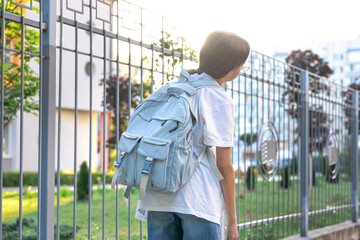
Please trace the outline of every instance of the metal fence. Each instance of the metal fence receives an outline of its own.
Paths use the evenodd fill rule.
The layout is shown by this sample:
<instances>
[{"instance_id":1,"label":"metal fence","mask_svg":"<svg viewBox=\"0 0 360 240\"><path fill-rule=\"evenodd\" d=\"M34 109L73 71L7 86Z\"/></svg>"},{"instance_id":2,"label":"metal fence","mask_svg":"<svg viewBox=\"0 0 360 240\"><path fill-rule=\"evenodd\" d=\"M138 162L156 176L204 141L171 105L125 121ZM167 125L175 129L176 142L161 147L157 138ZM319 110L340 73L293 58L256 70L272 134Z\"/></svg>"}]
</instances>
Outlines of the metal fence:
<instances>
[{"instance_id":1,"label":"metal fence","mask_svg":"<svg viewBox=\"0 0 360 240\"><path fill-rule=\"evenodd\" d=\"M237 204L240 235L242 239L277 239L296 234L307 235L307 231L352 219L356 222L357 212L357 175L356 171L357 157L357 103L351 99L357 99L357 92L323 78L254 51L249 61L252 67L248 73L241 75L227 87L233 98L237 102L235 139L237 145L233 150L233 159L238 169ZM270 151L275 148L277 152Z\"/></svg>"},{"instance_id":2,"label":"metal fence","mask_svg":"<svg viewBox=\"0 0 360 240\"><path fill-rule=\"evenodd\" d=\"M117 159L117 151L113 151L132 111L142 100L163 84L175 78L181 65L188 69L196 65L196 56L176 26L170 20L125 1L91 1L85 0L29 1L1 0L1 7L1 140L4 135L3 127L8 122L11 109L19 110L20 126L19 164L18 239L23 237L23 217L35 217L24 210L23 166L29 156L23 155L23 147L33 143L23 134L26 112L37 112L38 141L33 141L37 147L38 182L37 203L35 211L38 239L61 239L61 224L69 224L72 228L72 239L97 239L141 239L147 234L144 224L134 219L137 197L136 191L127 202L122 199L122 187L112 191L106 188L107 170L111 168L111 159ZM307 231L349 220L357 221L358 213L357 198L358 190L358 95L356 91L254 51L249 59L251 66L250 70L224 86L235 102L235 118L234 145L232 156L236 178L236 192L237 214L240 239L277 239L297 234L306 237ZM78 201L79 164L84 160L88 163L88 200ZM3 154L0 154L0 226L10 221L9 215L4 215L10 208L3 196ZM61 170L70 161L73 171L73 185L70 189L70 196L63 191ZM30 89L37 88L38 97L29 98ZM100 180L92 172L98 168L102 171ZM19 103L15 106L10 104L10 98Z\"/></svg>"}]
</instances>

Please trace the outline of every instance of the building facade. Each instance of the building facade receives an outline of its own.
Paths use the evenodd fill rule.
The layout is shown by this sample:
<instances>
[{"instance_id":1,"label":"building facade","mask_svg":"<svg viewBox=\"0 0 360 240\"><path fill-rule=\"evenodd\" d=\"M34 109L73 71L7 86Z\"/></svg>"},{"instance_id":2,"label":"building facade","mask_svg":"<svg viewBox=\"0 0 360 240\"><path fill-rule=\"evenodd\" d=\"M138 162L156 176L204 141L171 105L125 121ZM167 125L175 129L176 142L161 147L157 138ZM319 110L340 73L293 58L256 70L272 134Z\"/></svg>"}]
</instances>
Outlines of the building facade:
<instances>
[{"instance_id":1,"label":"building facade","mask_svg":"<svg viewBox=\"0 0 360 240\"><path fill-rule=\"evenodd\" d=\"M314 44L304 49L309 49L320 56L324 61L329 63L329 65L334 71L333 75L330 76L330 80L335 81L333 82L343 86L347 86L353 83L358 83L360 79L360 37L352 40L332 41L324 43ZM291 53L288 52L275 52L274 57L280 60L285 61L286 57Z\"/></svg>"}]
</instances>

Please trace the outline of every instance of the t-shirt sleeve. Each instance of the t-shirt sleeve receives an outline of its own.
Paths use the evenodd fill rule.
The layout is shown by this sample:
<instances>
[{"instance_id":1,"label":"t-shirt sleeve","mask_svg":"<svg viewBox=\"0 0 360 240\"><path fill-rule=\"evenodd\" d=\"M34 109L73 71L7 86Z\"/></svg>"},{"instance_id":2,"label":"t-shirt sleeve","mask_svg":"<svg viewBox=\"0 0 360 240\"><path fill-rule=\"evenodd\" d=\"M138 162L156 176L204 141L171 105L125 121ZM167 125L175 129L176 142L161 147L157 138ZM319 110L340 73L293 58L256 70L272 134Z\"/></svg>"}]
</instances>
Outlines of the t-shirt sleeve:
<instances>
[{"instance_id":1,"label":"t-shirt sleeve","mask_svg":"<svg viewBox=\"0 0 360 240\"><path fill-rule=\"evenodd\" d=\"M204 121L203 130L203 139L202 143L207 146L226 147L233 147L234 119L234 106L232 102L224 102L221 104L219 104L203 112L202 113L202 120Z\"/></svg>"}]
</instances>

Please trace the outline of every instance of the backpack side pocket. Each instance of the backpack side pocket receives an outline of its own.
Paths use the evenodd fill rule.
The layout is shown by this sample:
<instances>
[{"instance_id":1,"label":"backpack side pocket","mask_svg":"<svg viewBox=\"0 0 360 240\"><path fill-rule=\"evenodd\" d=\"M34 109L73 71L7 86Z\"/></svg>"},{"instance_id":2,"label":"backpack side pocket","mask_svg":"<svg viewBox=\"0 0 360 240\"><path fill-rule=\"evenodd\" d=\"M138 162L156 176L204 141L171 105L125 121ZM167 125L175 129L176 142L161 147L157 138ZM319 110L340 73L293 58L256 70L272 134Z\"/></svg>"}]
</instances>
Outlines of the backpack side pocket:
<instances>
[{"instance_id":1,"label":"backpack side pocket","mask_svg":"<svg viewBox=\"0 0 360 240\"><path fill-rule=\"evenodd\" d=\"M128 132L124 132L121 137L119 142L118 149L119 149L121 154L119 155L125 154L120 167L120 173L118 177L118 182L125 185L133 185L135 182L135 169L137 156L137 152L136 149L138 145L138 143L141 138L140 136L135 135Z\"/></svg>"}]
</instances>

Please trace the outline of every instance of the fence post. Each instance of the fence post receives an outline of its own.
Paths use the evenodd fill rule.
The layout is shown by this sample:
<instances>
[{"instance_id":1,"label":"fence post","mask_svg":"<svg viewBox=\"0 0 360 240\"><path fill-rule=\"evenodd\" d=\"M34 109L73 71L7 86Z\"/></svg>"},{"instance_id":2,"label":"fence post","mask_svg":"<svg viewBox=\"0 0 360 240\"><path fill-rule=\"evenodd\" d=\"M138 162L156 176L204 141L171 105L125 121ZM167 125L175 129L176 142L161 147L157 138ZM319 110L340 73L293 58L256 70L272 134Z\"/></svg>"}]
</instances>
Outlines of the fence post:
<instances>
[{"instance_id":1,"label":"fence post","mask_svg":"<svg viewBox=\"0 0 360 240\"><path fill-rule=\"evenodd\" d=\"M352 106L353 106L351 114L351 168L352 190L352 222L356 223L358 219L358 122L359 118L358 113L358 104L359 102L358 97L358 93L355 89L352 93Z\"/></svg>"},{"instance_id":2,"label":"fence post","mask_svg":"<svg viewBox=\"0 0 360 240\"><path fill-rule=\"evenodd\" d=\"M301 213L301 228L300 237L307 237L308 227L308 199L309 163L309 110L309 90L308 71L302 71L300 75L301 87L301 108L300 127L301 131L300 136L301 141L300 144L300 175Z\"/></svg>"},{"instance_id":3,"label":"fence post","mask_svg":"<svg viewBox=\"0 0 360 240\"><path fill-rule=\"evenodd\" d=\"M41 13L43 17L43 21L46 25L43 34L41 45L42 50L41 83L40 99L41 109L40 122L41 120L40 139L40 170L39 168L40 176L39 192L40 204L39 210L40 212L40 239L54 239L54 206L55 164L55 122L56 108L55 104L56 92L56 18L57 15L56 8L57 1L41 1Z\"/></svg>"}]
</instances>

